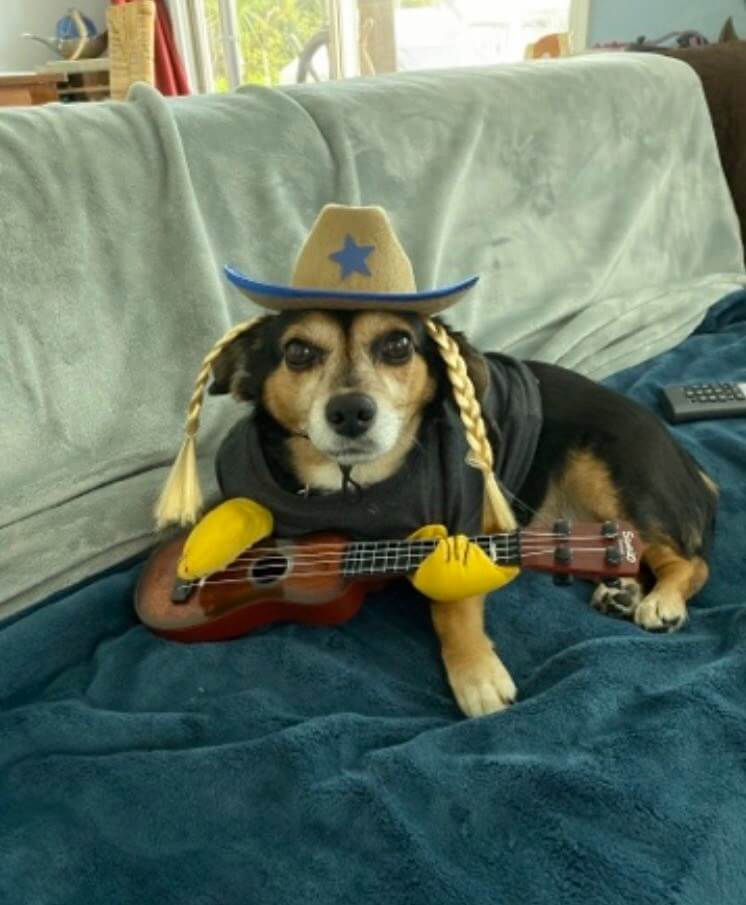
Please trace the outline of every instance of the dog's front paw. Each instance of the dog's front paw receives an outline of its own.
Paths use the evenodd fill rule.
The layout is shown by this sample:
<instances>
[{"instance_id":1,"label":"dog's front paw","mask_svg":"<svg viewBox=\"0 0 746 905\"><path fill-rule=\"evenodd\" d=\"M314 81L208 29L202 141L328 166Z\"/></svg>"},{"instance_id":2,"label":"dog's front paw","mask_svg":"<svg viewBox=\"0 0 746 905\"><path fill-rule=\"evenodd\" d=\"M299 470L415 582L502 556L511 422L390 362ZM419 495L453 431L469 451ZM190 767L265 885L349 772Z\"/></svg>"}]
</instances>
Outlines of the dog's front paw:
<instances>
[{"instance_id":1,"label":"dog's front paw","mask_svg":"<svg viewBox=\"0 0 746 905\"><path fill-rule=\"evenodd\" d=\"M653 589L649 594L642 599L635 609L634 614L634 620L636 624L649 631L664 631L669 632L676 631L686 622L687 616L686 602L680 594Z\"/></svg>"},{"instance_id":2,"label":"dog's front paw","mask_svg":"<svg viewBox=\"0 0 746 905\"><path fill-rule=\"evenodd\" d=\"M465 662L449 662L446 655L445 662L450 684L458 704L465 715L471 717L487 715L504 709L514 702L518 691L510 675L494 651L488 650L482 654Z\"/></svg>"}]
</instances>

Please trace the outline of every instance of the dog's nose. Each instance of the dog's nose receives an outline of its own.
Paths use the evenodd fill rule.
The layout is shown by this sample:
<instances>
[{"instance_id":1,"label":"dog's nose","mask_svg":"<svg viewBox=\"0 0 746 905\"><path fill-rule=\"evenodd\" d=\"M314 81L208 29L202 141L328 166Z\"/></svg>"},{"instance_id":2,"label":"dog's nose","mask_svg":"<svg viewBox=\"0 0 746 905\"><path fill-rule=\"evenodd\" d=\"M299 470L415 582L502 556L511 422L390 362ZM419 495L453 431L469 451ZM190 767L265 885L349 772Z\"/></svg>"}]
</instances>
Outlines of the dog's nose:
<instances>
[{"instance_id":1,"label":"dog's nose","mask_svg":"<svg viewBox=\"0 0 746 905\"><path fill-rule=\"evenodd\" d=\"M375 416L377 409L375 401L368 395L361 393L346 393L332 397L328 402L326 408L326 416L327 420L337 433L343 436L352 438L360 436L368 430Z\"/></svg>"}]
</instances>

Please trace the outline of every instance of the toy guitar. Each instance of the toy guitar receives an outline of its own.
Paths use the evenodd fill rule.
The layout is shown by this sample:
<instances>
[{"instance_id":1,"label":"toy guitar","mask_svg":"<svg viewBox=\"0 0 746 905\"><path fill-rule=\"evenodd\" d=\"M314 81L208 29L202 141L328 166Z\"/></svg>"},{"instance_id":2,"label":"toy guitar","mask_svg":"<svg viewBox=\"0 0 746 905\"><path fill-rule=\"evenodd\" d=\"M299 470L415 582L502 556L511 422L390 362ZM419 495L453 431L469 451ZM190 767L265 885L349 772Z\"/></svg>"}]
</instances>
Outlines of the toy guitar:
<instances>
[{"instance_id":1,"label":"toy guitar","mask_svg":"<svg viewBox=\"0 0 746 905\"><path fill-rule=\"evenodd\" d=\"M350 619L359 609L367 592L391 578L412 573L434 549L436 540L354 542L335 535L317 535L291 541L273 538L245 551L225 569L194 582L176 580L176 567L186 537L182 534L155 551L144 570L136 594L136 612L143 623L160 636L185 642L212 641L239 636L268 623L287 621L333 625ZM552 531L538 528L509 533L480 536L472 539L495 563L551 573L558 583L568 583L575 577L590 579L633 577L639 572L641 547L638 536L628 525L615 522L572 524L564 519L555 523Z\"/></svg>"}]
</instances>

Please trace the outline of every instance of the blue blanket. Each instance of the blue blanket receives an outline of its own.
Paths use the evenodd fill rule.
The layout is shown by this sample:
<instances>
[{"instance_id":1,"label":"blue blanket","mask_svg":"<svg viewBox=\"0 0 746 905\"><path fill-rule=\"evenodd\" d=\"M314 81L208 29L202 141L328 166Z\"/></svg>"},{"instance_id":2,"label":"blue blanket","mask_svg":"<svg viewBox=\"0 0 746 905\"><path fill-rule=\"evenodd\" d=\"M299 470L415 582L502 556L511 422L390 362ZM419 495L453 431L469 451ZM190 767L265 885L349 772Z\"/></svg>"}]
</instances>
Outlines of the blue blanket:
<instances>
[{"instance_id":1,"label":"blue blanket","mask_svg":"<svg viewBox=\"0 0 746 905\"><path fill-rule=\"evenodd\" d=\"M134 621L131 596L141 565L129 565L27 614L0 630L0 901L6 905L129 905L133 903L234 905L440 903L552 903L744 905L746 890L746 420L700 423L674 430L724 489L710 581L692 607L690 624L677 635L657 636L596 613L588 605L589 587L555 588L547 578L527 574L492 599L488 626L521 691L511 711L471 722L460 717L445 682L427 612L406 590L380 592L351 623L338 628L278 627L228 643L185 646L158 640ZM610 382L654 407L659 385L683 378L746 378L746 298L742 295L716 305L698 331L674 350L615 376Z\"/></svg>"}]
</instances>

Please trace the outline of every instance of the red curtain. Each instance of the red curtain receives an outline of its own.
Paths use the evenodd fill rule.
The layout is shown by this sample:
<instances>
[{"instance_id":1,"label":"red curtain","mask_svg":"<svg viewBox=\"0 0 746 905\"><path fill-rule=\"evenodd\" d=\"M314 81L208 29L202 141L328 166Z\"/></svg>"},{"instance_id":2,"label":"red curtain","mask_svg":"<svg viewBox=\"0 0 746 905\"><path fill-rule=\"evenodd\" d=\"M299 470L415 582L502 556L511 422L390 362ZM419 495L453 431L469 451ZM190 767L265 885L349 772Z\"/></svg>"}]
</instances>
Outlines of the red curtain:
<instances>
[{"instance_id":1,"label":"red curtain","mask_svg":"<svg viewBox=\"0 0 746 905\"><path fill-rule=\"evenodd\" d=\"M174 38L170 15L165 0L155 0L156 8L155 39L155 70L156 86L161 93L169 96L190 94L190 90L185 69ZM130 0L111 0L115 6Z\"/></svg>"}]
</instances>

